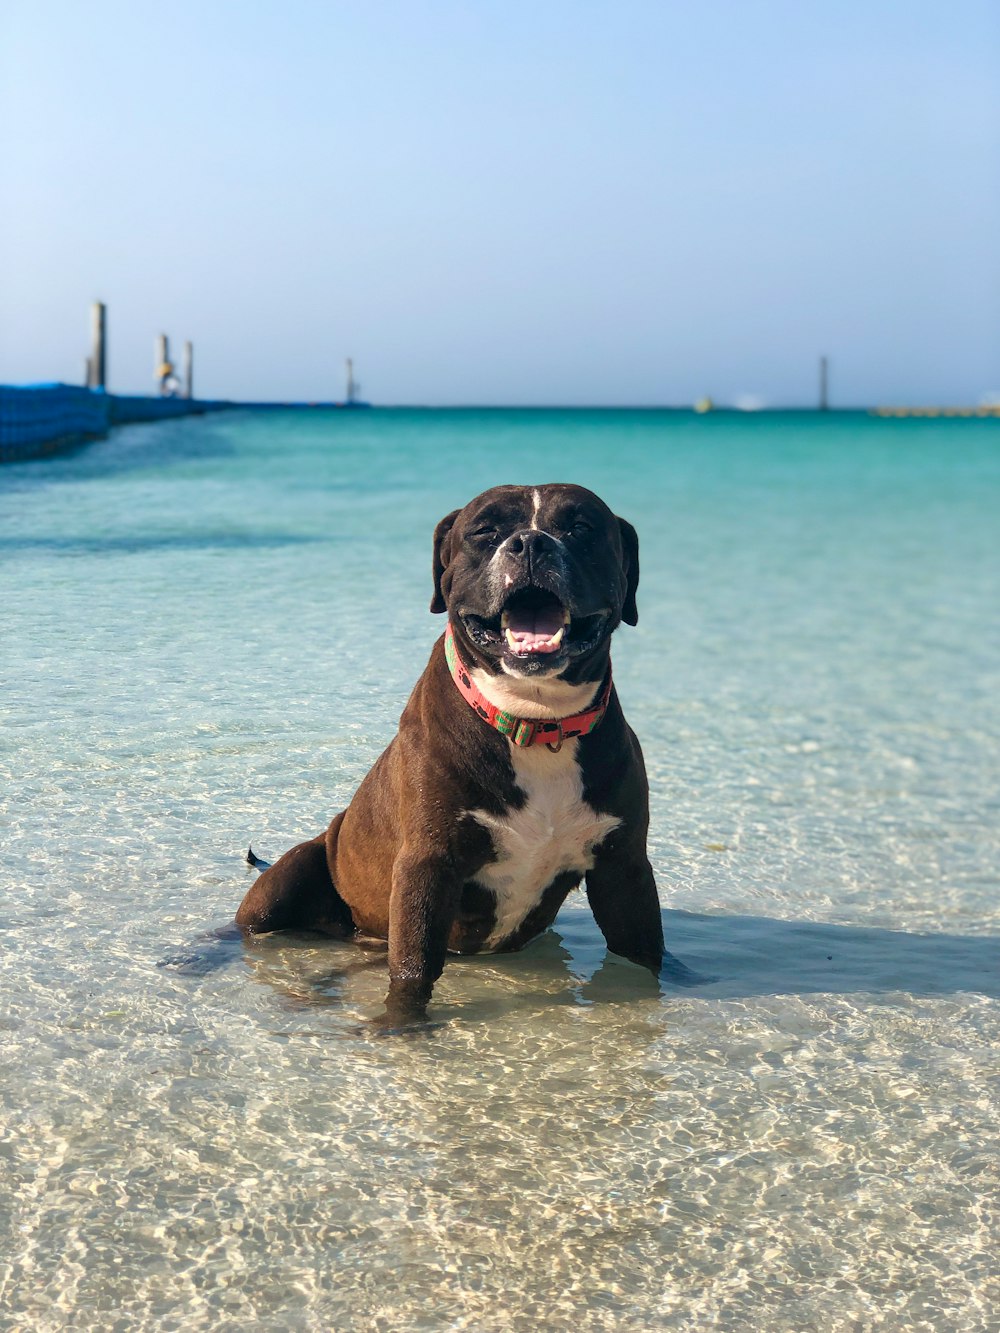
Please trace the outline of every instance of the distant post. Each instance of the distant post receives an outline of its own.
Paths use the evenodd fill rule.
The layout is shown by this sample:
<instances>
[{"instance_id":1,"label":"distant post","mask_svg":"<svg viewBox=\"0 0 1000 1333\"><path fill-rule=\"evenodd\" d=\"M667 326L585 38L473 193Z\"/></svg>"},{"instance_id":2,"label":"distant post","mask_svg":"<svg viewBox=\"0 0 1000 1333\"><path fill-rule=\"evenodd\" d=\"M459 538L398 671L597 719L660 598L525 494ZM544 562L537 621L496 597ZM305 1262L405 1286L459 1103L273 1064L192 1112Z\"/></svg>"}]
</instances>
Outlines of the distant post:
<instances>
[{"instance_id":1,"label":"distant post","mask_svg":"<svg viewBox=\"0 0 1000 1333\"><path fill-rule=\"evenodd\" d=\"M87 363L87 388L102 390L106 388L106 305L101 302L93 302L91 309L91 353Z\"/></svg>"},{"instance_id":2,"label":"distant post","mask_svg":"<svg viewBox=\"0 0 1000 1333\"><path fill-rule=\"evenodd\" d=\"M183 345L182 364L182 396L187 399L193 399L193 345L191 341L186 341Z\"/></svg>"},{"instance_id":3,"label":"distant post","mask_svg":"<svg viewBox=\"0 0 1000 1333\"><path fill-rule=\"evenodd\" d=\"M167 334L159 334L156 341L156 364L155 377L158 393L162 396L169 396L174 368L169 358L169 342Z\"/></svg>"},{"instance_id":4,"label":"distant post","mask_svg":"<svg viewBox=\"0 0 1000 1333\"><path fill-rule=\"evenodd\" d=\"M828 359L826 355L820 357L819 378L819 411L829 411L828 392Z\"/></svg>"}]
</instances>

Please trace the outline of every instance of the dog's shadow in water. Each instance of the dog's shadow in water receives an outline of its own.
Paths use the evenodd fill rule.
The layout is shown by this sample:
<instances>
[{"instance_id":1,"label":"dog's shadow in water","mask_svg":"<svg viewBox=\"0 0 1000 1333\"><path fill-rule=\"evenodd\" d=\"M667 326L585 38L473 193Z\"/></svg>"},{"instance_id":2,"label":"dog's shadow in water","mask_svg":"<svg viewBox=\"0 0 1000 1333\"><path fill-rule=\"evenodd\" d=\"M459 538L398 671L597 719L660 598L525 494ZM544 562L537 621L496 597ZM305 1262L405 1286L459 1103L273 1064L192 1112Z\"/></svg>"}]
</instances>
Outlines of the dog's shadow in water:
<instances>
[{"instance_id":1,"label":"dog's shadow in water","mask_svg":"<svg viewBox=\"0 0 1000 1333\"><path fill-rule=\"evenodd\" d=\"M943 933L919 933L864 926L850 926L743 915L712 915L670 910L663 914L665 936L672 948L698 970L712 971L716 979L704 993L729 998L800 994L888 994L901 992L918 997L970 992L1000 998L1000 939L996 935L962 936Z\"/></svg>"},{"instance_id":2,"label":"dog's shadow in water","mask_svg":"<svg viewBox=\"0 0 1000 1333\"><path fill-rule=\"evenodd\" d=\"M455 979L455 969L496 969L505 988L496 1008L507 1009L548 997L555 1002L592 1004L684 995L713 999L815 994L906 994L925 997L970 992L1000 999L1000 941L997 937L918 933L751 916L711 915L672 910L663 911L664 935L672 952L657 979L644 969L610 954L586 907L567 906L554 927L519 953L448 959L445 978ZM385 947L368 949L310 934L286 933L246 940L234 925L202 936L184 954L163 960L159 965L184 975L204 976L241 959L250 965L255 979L270 985L293 1005L340 1004L363 974L380 973L376 989L383 984L386 961ZM482 1011L488 977L475 976L473 1009Z\"/></svg>"}]
</instances>

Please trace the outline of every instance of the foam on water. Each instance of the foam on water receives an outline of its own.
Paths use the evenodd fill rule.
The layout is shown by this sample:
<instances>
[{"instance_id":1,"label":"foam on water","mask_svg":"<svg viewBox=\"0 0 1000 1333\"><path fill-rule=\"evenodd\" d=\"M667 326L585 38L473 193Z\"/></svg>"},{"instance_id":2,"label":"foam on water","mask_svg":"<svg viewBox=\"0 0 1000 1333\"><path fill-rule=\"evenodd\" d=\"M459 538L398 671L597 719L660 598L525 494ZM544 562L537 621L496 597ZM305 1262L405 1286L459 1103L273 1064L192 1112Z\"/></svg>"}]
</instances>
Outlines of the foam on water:
<instances>
[{"instance_id":1,"label":"foam on water","mask_svg":"<svg viewBox=\"0 0 1000 1333\"><path fill-rule=\"evenodd\" d=\"M9 1328L537 1329L984 1329L1000 1307L996 1058L1000 1003L996 906L1000 844L998 777L1000 427L996 423L634 413L375 413L232 415L130 428L79 454L0 471L2 958L0 1133L0 1308ZM623 704L644 745L652 786L652 847L670 949L713 983L656 992L642 970L608 956L581 894L569 901L554 930L516 957L451 960L436 992L430 1036L376 1041L365 1030L386 988L383 956L320 940L272 936L253 947L208 932L227 923L254 873L239 860L249 841L266 857L323 828L387 740L442 621L429 615L431 528L446 511L497 481L589 484L640 529L640 627L619 632L614 663Z\"/></svg>"}]
</instances>

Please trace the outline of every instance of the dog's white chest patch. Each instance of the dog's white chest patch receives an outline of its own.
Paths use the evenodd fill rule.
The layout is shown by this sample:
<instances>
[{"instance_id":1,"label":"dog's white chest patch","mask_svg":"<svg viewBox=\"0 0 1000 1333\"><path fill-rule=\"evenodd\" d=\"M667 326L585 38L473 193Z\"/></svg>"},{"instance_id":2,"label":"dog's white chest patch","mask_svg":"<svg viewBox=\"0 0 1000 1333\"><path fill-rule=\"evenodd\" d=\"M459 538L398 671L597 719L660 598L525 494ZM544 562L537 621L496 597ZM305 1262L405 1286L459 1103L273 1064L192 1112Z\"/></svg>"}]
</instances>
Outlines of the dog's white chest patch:
<instances>
[{"instance_id":1,"label":"dog's white chest patch","mask_svg":"<svg viewBox=\"0 0 1000 1333\"><path fill-rule=\"evenodd\" d=\"M599 815L583 799L582 775L576 760L577 740L570 740L556 755L544 747L512 748L515 782L527 798L523 806L498 817L480 809L468 813L492 833L496 859L477 873L475 880L496 896L496 921L483 947L487 950L495 949L516 930L558 874L574 870L582 876L593 864L593 851L621 821L615 816Z\"/></svg>"}]
</instances>

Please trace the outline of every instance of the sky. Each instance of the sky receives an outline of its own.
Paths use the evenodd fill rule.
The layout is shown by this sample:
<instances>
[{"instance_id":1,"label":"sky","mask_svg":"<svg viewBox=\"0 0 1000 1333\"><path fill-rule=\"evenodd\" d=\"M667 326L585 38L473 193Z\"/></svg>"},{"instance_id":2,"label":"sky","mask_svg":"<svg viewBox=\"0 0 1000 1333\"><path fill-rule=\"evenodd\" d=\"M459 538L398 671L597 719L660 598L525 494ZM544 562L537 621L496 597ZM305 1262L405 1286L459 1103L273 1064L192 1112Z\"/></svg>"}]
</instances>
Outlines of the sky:
<instances>
[{"instance_id":1,"label":"sky","mask_svg":"<svg viewBox=\"0 0 1000 1333\"><path fill-rule=\"evenodd\" d=\"M93 299L109 306L108 388L123 393L152 391L156 334L194 341L196 394L244 401L340 398L349 354L367 397L380 404L685 405L706 394L719 403L815 404L819 355L829 356L832 405L977 403L1000 388L1000 7L995 0L700 0L238 0L86 0L4 0L0 16L0 382L81 381Z\"/></svg>"}]
</instances>

